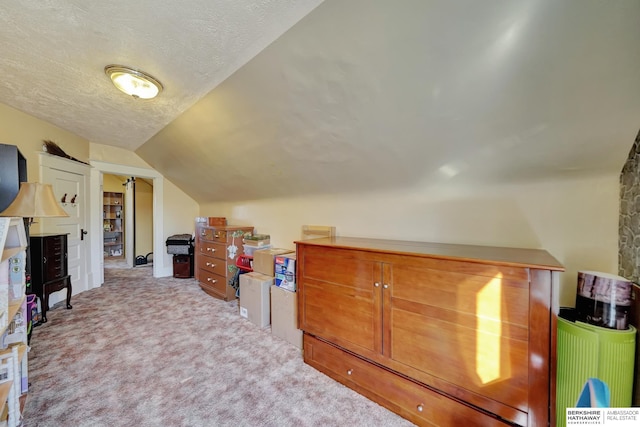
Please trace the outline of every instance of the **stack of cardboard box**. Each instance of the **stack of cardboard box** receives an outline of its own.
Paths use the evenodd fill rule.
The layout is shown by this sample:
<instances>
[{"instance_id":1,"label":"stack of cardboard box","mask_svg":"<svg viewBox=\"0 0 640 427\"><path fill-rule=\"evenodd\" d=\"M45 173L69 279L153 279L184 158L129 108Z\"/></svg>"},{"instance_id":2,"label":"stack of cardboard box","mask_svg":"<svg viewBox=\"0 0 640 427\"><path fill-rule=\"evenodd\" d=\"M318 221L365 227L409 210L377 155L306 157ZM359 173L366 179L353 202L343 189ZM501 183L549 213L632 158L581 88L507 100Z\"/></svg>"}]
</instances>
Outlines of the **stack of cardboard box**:
<instances>
[{"instance_id":1,"label":"stack of cardboard box","mask_svg":"<svg viewBox=\"0 0 640 427\"><path fill-rule=\"evenodd\" d=\"M302 349L302 333L297 326L297 296L295 282L295 252L287 249L273 248L255 250L253 254L253 272L242 274L240 278L240 315L247 318L259 327L265 327L271 325L271 333Z\"/></svg>"}]
</instances>

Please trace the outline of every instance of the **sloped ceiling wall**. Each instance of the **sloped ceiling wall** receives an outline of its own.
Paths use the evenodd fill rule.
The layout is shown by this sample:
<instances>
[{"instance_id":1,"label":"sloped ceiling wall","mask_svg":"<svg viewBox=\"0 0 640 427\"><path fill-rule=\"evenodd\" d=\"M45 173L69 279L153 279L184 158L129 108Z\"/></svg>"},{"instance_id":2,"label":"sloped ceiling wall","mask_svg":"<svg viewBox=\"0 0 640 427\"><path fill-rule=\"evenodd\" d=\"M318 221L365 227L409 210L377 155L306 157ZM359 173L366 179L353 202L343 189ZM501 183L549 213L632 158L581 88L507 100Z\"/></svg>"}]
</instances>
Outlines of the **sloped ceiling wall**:
<instances>
[{"instance_id":1,"label":"sloped ceiling wall","mask_svg":"<svg viewBox=\"0 0 640 427\"><path fill-rule=\"evenodd\" d=\"M200 203L259 199L298 195L346 193L448 184L461 185L498 182L523 182L620 172L638 129L640 114L640 1L603 2L598 0L554 1L447 1L327 0L284 35L137 150L137 154Z\"/></svg>"}]
</instances>

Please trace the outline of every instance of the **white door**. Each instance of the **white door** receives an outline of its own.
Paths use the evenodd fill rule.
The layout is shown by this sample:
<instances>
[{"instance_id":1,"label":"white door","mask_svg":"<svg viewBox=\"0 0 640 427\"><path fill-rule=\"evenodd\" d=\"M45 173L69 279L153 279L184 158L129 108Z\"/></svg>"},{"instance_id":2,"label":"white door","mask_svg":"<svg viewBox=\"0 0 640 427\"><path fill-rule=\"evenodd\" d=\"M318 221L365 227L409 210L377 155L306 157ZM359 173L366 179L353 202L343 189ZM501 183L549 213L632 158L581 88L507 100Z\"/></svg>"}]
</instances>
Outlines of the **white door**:
<instances>
[{"instance_id":1,"label":"white door","mask_svg":"<svg viewBox=\"0 0 640 427\"><path fill-rule=\"evenodd\" d=\"M90 166L64 159L58 159L41 156L41 182L52 184L55 196L69 216L65 218L41 218L41 232L46 233L68 233L68 269L71 279L73 295L88 289L87 270L90 246L86 235L87 231L86 214L88 207L88 195L86 191L88 187L88 177ZM50 295L50 306L66 298L66 290Z\"/></svg>"}]
</instances>

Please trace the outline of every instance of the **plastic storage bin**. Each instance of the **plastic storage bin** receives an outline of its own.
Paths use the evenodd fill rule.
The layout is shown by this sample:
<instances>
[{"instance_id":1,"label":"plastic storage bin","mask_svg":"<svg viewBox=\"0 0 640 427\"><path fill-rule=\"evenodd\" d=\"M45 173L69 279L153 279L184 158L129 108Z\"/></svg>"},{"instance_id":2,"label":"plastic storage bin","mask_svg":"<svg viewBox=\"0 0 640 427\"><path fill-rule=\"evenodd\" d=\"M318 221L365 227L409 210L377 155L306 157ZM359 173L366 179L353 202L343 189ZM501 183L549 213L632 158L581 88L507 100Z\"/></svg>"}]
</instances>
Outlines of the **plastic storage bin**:
<instances>
[{"instance_id":1,"label":"plastic storage bin","mask_svg":"<svg viewBox=\"0 0 640 427\"><path fill-rule=\"evenodd\" d=\"M635 357L636 328L631 326L626 330L617 330L605 328L581 322L574 322L558 317L557 351L556 412L557 426L562 427L566 425L566 408L575 407L582 388L586 381L590 378L597 378L606 383L611 391L611 407L630 407L632 402L633 380Z\"/></svg>"}]
</instances>

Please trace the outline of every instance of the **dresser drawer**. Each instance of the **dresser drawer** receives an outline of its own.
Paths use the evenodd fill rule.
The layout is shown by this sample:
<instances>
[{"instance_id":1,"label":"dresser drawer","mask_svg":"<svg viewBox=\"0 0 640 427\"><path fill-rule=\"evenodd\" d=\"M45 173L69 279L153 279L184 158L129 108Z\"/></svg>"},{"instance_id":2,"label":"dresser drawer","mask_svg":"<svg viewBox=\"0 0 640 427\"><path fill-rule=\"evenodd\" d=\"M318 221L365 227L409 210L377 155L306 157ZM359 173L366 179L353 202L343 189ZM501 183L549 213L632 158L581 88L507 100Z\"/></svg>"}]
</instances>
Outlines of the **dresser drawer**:
<instances>
[{"instance_id":1,"label":"dresser drawer","mask_svg":"<svg viewBox=\"0 0 640 427\"><path fill-rule=\"evenodd\" d=\"M227 281L226 277L215 274L208 271L200 267L198 277L201 284L205 286L218 292L220 295L226 295Z\"/></svg>"},{"instance_id":2,"label":"dresser drawer","mask_svg":"<svg viewBox=\"0 0 640 427\"><path fill-rule=\"evenodd\" d=\"M198 234L201 240L213 240L213 230L209 228L205 228L201 227L198 230Z\"/></svg>"},{"instance_id":3,"label":"dresser drawer","mask_svg":"<svg viewBox=\"0 0 640 427\"><path fill-rule=\"evenodd\" d=\"M216 258L221 260L225 260L226 256L226 246L225 244L209 242L202 242L198 247L200 254L210 257Z\"/></svg>"},{"instance_id":4,"label":"dresser drawer","mask_svg":"<svg viewBox=\"0 0 640 427\"><path fill-rule=\"evenodd\" d=\"M45 252L52 254L57 254L59 255L63 253L64 247L64 236L54 236L45 242Z\"/></svg>"},{"instance_id":5,"label":"dresser drawer","mask_svg":"<svg viewBox=\"0 0 640 427\"><path fill-rule=\"evenodd\" d=\"M355 356L305 333L303 346L305 362L356 391L419 425L438 426L489 426L504 427L508 425L493 417L389 371Z\"/></svg>"},{"instance_id":6,"label":"dresser drawer","mask_svg":"<svg viewBox=\"0 0 640 427\"><path fill-rule=\"evenodd\" d=\"M216 274L222 276L227 276L226 261L217 258L213 258L209 256L205 256L204 254L197 254L197 263L200 269L208 271L207 272Z\"/></svg>"},{"instance_id":7,"label":"dresser drawer","mask_svg":"<svg viewBox=\"0 0 640 427\"><path fill-rule=\"evenodd\" d=\"M57 280L51 281L44 284L43 285L43 292L49 294L53 292L59 291L68 287L68 285L67 280L59 279Z\"/></svg>"},{"instance_id":8,"label":"dresser drawer","mask_svg":"<svg viewBox=\"0 0 640 427\"><path fill-rule=\"evenodd\" d=\"M225 230L220 230L213 228L201 228L199 233L200 239L227 243L228 232Z\"/></svg>"}]
</instances>

